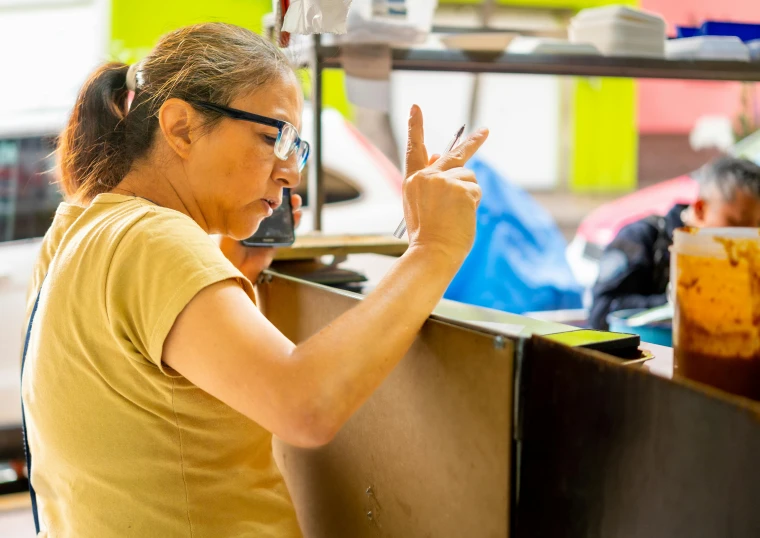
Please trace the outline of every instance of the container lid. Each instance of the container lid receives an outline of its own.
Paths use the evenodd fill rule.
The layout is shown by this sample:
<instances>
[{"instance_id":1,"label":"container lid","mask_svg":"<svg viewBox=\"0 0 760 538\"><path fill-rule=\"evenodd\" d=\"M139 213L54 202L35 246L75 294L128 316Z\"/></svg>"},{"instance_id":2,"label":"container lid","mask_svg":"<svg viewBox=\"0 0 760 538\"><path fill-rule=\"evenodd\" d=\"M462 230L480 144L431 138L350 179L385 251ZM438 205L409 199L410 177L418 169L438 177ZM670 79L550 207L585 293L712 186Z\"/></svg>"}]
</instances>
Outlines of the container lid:
<instances>
[{"instance_id":1,"label":"container lid","mask_svg":"<svg viewBox=\"0 0 760 538\"><path fill-rule=\"evenodd\" d=\"M508 50L509 53L523 54L557 54L580 55L600 55L599 51L592 43L572 43L566 40L554 38L520 36L510 43Z\"/></svg>"},{"instance_id":2,"label":"container lid","mask_svg":"<svg viewBox=\"0 0 760 538\"><path fill-rule=\"evenodd\" d=\"M704 256L724 259L728 257L727 244L751 242L756 243L760 248L760 228L729 227L731 228L680 228L674 231L673 252L694 256Z\"/></svg>"}]
</instances>

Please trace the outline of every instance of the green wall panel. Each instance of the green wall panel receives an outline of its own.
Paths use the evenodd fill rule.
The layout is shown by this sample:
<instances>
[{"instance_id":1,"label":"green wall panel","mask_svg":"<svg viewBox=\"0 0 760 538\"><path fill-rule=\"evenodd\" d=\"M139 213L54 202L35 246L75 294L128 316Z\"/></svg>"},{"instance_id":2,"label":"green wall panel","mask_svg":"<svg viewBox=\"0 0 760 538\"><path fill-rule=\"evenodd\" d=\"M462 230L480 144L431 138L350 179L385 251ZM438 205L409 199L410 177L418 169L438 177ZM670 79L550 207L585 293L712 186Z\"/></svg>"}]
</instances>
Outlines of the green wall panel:
<instances>
[{"instance_id":1,"label":"green wall panel","mask_svg":"<svg viewBox=\"0 0 760 538\"><path fill-rule=\"evenodd\" d=\"M248 28L258 33L262 32L262 17L271 10L271 0L112 0L111 26L112 30L111 49L111 57L129 64L145 56L163 34L183 26L203 22L218 21L231 23ZM351 109L345 95L342 70L327 70L323 76L323 102L341 111L346 117L351 117ZM301 77L306 91L309 87L307 75Z\"/></svg>"},{"instance_id":2,"label":"green wall panel","mask_svg":"<svg viewBox=\"0 0 760 538\"><path fill-rule=\"evenodd\" d=\"M180 27L201 22L220 21L236 24L260 33L262 26L262 17L271 10L271 0L171 0L112 0L112 51L119 59L138 60L146 54L163 34Z\"/></svg>"},{"instance_id":3,"label":"green wall panel","mask_svg":"<svg viewBox=\"0 0 760 538\"><path fill-rule=\"evenodd\" d=\"M638 140L636 114L636 84L633 80L605 78L578 78L575 85L573 134L574 144L571 161L570 186L573 191L593 193L623 192L634 189L637 183Z\"/></svg>"}]
</instances>

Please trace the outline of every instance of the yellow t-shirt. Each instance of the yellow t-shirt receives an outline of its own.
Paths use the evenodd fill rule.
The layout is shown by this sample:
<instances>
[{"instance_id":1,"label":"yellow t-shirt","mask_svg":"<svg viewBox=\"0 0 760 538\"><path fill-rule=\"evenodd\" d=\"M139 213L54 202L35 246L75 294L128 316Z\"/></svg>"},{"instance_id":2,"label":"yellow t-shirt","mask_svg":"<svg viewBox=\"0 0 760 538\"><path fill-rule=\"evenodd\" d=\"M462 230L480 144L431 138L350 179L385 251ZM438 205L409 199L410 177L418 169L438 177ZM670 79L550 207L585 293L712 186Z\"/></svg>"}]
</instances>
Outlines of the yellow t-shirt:
<instances>
[{"instance_id":1,"label":"yellow t-shirt","mask_svg":"<svg viewBox=\"0 0 760 538\"><path fill-rule=\"evenodd\" d=\"M33 275L29 287L27 297L26 322L28 322L40 285L47 272L50 263L66 231L81 214L84 210L82 207L65 203L61 203L57 209L52 224L44 236L33 271ZM26 323L24 329L24 337L26 333Z\"/></svg>"},{"instance_id":2,"label":"yellow t-shirt","mask_svg":"<svg viewBox=\"0 0 760 538\"><path fill-rule=\"evenodd\" d=\"M236 279L250 296L253 287L223 255L211 238L189 217L141 199L113 194L100 194L86 210L63 204L44 242L35 276L37 284L47 272L29 346L22 388L33 465L31 478L38 497L43 537L80 538L172 538L283 537L300 536L293 506L272 454L272 434L180 376L161 362L163 343L178 314L202 288L226 279Z\"/></svg>"}]
</instances>

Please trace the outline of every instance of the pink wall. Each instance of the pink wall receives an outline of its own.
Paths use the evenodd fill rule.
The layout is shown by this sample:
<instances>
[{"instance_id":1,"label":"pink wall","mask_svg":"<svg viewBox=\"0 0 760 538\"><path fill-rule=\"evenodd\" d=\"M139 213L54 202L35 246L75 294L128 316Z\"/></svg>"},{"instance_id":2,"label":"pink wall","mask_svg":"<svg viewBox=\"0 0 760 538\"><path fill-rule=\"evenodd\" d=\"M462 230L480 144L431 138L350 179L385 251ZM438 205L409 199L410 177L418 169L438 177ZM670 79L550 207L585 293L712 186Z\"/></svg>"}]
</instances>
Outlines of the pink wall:
<instances>
[{"instance_id":1,"label":"pink wall","mask_svg":"<svg viewBox=\"0 0 760 538\"><path fill-rule=\"evenodd\" d=\"M740 84L723 82L699 82L648 80L640 80L639 85L639 128L642 133L677 133L690 131L698 117L712 114L728 115L734 118L739 113L740 101ZM642 8L662 15L668 23L668 33L675 36L674 24L697 25L704 19L730 20L740 22L760 22L760 0L640 0ZM755 85L755 90L760 97L759 85Z\"/></svg>"}]
</instances>

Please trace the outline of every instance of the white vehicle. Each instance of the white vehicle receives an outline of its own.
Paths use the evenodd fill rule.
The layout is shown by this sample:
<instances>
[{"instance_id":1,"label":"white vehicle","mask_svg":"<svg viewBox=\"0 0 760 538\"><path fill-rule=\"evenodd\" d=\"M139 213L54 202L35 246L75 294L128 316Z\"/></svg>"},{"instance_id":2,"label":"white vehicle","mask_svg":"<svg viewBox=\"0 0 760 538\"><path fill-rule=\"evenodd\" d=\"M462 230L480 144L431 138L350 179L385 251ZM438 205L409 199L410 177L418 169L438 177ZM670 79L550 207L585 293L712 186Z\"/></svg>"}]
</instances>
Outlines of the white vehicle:
<instances>
[{"instance_id":1,"label":"white vehicle","mask_svg":"<svg viewBox=\"0 0 760 538\"><path fill-rule=\"evenodd\" d=\"M38 138L34 139L0 141L0 220L0 239L5 235L6 242L0 242L0 428L20 428L20 360L25 329L25 308L29 282L42 238L6 241L24 230L14 230L14 223L26 223L28 237L30 230L30 221L36 225L34 236L43 234L60 199L57 188L44 179L33 196L26 196L24 185L30 177L40 177L38 172L49 168L51 163L39 164L39 160L52 149L51 141ZM323 231L327 234L391 234L403 215L401 197L402 175L388 159L335 110L326 108L323 112L323 162L327 204L323 211ZM299 234L311 231L312 225L308 202ZM304 113L303 133L310 133L312 113L307 109ZM39 149L35 151L18 151L22 144ZM305 195L306 180L296 191Z\"/></svg>"}]
</instances>

